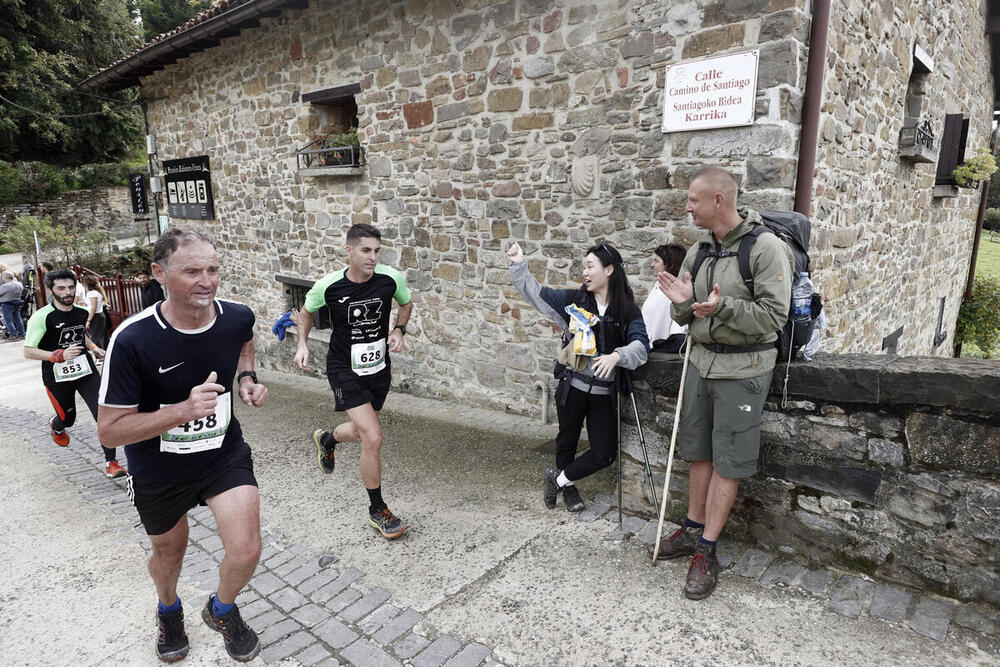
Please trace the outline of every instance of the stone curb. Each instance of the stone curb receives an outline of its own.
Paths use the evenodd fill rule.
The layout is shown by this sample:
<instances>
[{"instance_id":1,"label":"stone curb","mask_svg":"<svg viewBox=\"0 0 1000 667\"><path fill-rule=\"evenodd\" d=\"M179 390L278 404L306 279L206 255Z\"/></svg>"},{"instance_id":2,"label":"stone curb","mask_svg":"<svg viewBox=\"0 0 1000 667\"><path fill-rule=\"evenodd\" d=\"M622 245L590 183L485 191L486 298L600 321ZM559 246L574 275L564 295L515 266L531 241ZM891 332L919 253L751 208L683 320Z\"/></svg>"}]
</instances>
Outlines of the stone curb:
<instances>
[{"instance_id":1,"label":"stone curb","mask_svg":"<svg viewBox=\"0 0 1000 667\"><path fill-rule=\"evenodd\" d=\"M885 622L907 625L912 631L940 642L945 641L950 629L962 628L993 640L1000 635L1000 614L994 610L874 582L866 578L825 568L813 569L792 560L727 540L720 540L717 549L721 571L755 580L762 586L783 588L812 596L824 602L832 612L852 618L859 618L866 610L870 618ZM604 493L596 495L585 510L575 515L579 521L590 522L603 519L614 527L603 538L610 541L635 542L650 549L655 542L658 522L624 514L621 528L618 527L616 511L611 495ZM680 526L665 520L662 530L661 542ZM678 595L682 585L678 581Z\"/></svg>"}]
</instances>

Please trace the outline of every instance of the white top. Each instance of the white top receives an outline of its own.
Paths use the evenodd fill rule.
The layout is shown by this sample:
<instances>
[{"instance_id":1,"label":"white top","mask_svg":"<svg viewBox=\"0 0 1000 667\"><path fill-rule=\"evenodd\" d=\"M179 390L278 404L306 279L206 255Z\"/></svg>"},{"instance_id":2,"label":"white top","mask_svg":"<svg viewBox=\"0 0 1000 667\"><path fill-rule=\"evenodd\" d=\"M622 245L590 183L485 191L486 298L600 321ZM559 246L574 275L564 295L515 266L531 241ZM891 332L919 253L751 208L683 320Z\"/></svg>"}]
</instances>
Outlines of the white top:
<instances>
[{"instance_id":1,"label":"white top","mask_svg":"<svg viewBox=\"0 0 1000 667\"><path fill-rule=\"evenodd\" d=\"M642 306L641 310L648 336L651 346L654 340L668 339L671 335L687 333L687 326L682 326L673 321L670 314L671 303L667 296L654 284Z\"/></svg>"},{"instance_id":2,"label":"white top","mask_svg":"<svg viewBox=\"0 0 1000 667\"><path fill-rule=\"evenodd\" d=\"M89 310L90 298L97 298L95 314L102 313L103 311L103 298L100 292L96 290L89 290L86 295Z\"/></svg>"},{"instance_id":3,"label":"white top","mask_svg":"<svg viewBox=\"0 0 1000 667\"><path fill-rule=\"evenodd\" d=\"M76 285L75 294L75 302L85 307L87 306L86 297L86 289L81 281L77 281Z\"/></svg>"}]
</instances>

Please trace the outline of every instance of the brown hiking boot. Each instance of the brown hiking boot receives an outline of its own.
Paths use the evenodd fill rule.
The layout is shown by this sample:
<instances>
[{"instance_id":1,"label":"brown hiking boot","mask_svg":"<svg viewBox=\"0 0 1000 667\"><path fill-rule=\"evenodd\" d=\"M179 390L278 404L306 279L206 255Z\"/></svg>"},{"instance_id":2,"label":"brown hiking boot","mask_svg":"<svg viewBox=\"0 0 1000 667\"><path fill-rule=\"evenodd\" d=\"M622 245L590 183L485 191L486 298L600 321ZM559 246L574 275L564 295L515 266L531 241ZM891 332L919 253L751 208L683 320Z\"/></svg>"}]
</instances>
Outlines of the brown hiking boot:
<instances>
[{"instance_id":1,"label":"brown hiking boot","mask_svg":"<svg viewBox=\"0 0 1000 667\"><path fill-rule=\"evenodd\" d=\"M657 560L667 560L683 556L692 556L695 552L699 537L701 536L703 529L699 528L682 527L677 530L666 540L661 540L660 547ZM655 548L655 543L650 549L651 556Z\"/></svg>"},{"instance_id":2,"label":"brown hiking boot","mask_svg":"<svg viewBox=\"0 0 1000 667\"><path fill-rule=\"evenodd\" d=\"M719 573L719 564L714 549L704 544L699 542L690 564L684 589L684 596L690 599L697 600L706 598L714 591Z\"/></svg>"}]
</instances>

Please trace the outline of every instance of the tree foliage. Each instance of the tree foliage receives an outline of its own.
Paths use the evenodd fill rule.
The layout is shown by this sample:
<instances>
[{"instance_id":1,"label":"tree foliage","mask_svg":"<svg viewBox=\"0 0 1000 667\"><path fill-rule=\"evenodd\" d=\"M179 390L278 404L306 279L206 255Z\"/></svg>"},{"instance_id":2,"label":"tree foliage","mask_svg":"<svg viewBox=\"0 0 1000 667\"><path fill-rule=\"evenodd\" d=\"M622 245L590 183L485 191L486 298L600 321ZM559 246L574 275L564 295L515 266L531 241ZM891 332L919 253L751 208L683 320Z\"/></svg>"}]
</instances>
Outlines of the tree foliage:
<instances>
[{"instance_id":1,"label":"tree foliage","mask_svg":"<svg viewBox=\"0 0 1000 667\"><path fill-rule=\"evenodd\" d=\"M994 232L1000 232L1000 208L987 208L984 213L984 221L983 225L984 229Z\"/></svg>"},{"instance_id":2,"label":"tree foliage","mask_svg":"<svg viewBox=\"0 0 1000 667\"><path fill-rule=\"evenodd\" d=\"M114 161L125 155L130 147L139 141L142 133L141 111L135 106L112 111L118 103L83 94L76 89L76 84L112 63L128 55L141 45L141 32L131 13L131 2L98 0L0 0L0 70L0 95L16 104L41 113L33 113L0 100L0 160L35 160L64 165ZM101 115L78 118L50 117L93 112L108 112Z\"/></svg>"},{"instance_id":3,"label":"tree foliage","mask_svg":"<svg viewBox=\"0 0 1000 667\"><path fill-rule=\"evenodd\" d=\"M137 8L142 18L143 36L146 42L151 41L161 34L165 33L183 24L201 12L210 8L213 0L137 0Z\"/></svg>"},{"instance_id":4,"label":"tree foliage","mask_svg":"<svg viewBox=\"0 0 1000 667\"><path fill-rule=\"evenodd\" d=\"M0 207L5 206L51 200L64 191L102 187L127 186L129 174L146 170L145 158L139 155L122 162L85 164L78 167L59 167L41 162L22 162L10 163L0 160Z\"/></svg>"},{"instance_id":5,"label":"tree foliage","mask_svg":"<svg viewBox=\"0 0 1000 667\"><path fill-rule=\"evenodd\" d=\"M987 200L987 206L990 208L1000 209L1000 170L992 175Z\"/></svg>"},{"instance_id":6,"label":"tree foliage","mask_svg":"<svg viewBox=\"0 0 1000 667\"><path fill-rule=\"evenodd\" d=\"M993 276L976 276L972 297L961 305L956 330L956 340L961 343L972 343L981 351L986 358L995 358L1000 355L1000 279Z\"/></svg>"},{"instance_id":7,"label":"tree foliage","mask_svg":"<svg viewBox=\"0 0 1000 667\"><path fill-rule=\"evenodd\" d=\"M122 252L116 252L113 247L114 236L105 228L90 226L68 227L53 223L49 217L21 216L3 231L3 244L9 250L33 257L36 264L42 259L49 260L60 266L71 266L77 264L98 272L112 274L118 271L130 274L148 266L151 260L151 246L139 245ZM35 236L36 232L42 249L42 257L36 257Z\"/></svg>"},{"instance_id":8,"label":"tree foliage","mask_svg":"<svg viewBox=\"0 0 1000 667\"><path fill-rule=\"evenodd\" d=\"M3 243L7 248L25 255L35 256L35 235L37 232L39 243L42 248L51 247L60 243L66 232L61 225L53 224L49 217L21 216L3 231Z\"/></svg>"}]
</instances>

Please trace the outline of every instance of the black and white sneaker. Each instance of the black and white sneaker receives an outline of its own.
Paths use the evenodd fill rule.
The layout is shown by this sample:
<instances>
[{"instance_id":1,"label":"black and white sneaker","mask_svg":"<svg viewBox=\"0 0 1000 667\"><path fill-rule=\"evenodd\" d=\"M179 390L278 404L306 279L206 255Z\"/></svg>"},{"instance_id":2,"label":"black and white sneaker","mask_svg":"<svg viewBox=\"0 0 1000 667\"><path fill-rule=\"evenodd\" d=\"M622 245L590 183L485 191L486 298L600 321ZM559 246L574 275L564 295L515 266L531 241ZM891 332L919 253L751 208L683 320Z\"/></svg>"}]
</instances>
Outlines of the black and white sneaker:
<instances>
[{"instance_id":1,"label":"black and white sneaker","mask_svg":"<svg viewBox=\"0 0 1000 667\"><path fill-rule=\"evenodd\" d=\"M175 662L184 658L189 650L189 642L184 627L183 608L176 611L165 613L157 612L157 623L158 631L156 645L156 652L159 659L164 662Z\"/></svg>"},{"instance_id":2,"label":"black and white sneaker","mask_svg":"<svg viewBox=\"0 0 1000 667\"><path fill-rule=\"evenodd\" d=\"M235 604L230 612L222 616L216 616L212 609L215 594L209 596L205 606L202 611L202 618L209 627L223 635L227 652L232 659L241 662L248 662L258 655L260 648L260 642L256 633L243 621L238 608Z\"/></svg>"},{"instance_id":3,"label":"black and white sneaker","mask_svg":"<svg viewBox=\"0 0 1000 667\"><path fill-rule=\"evenodd\" d=\"M568 485L562 488L564 502L567 510L570 512L579 512L585 510L586 506L578 490L575 485Z\"/></svg>"},{"instance_id":4,"label":"black and white sneaker","mask_svg":"<svg viewBox=\"0 0 1000 667\"><path fill-rule=\"evenodd\" d=\"M312 438L317 450L317 464L323 473L330 474L334 471L335 465L335 450L336 442L331 433L320 429L316 429L313 434Z\"/></svg>"},{"instance_id":5,"label":"black and white sneaker","mask_svg":"<svg viewBox=\"0 0 1000 667\"><path fill-rule=\"evenodd\" d=\"M386 539L395 539L407 531L409 527L402 520L394 515L387 507L377 511L370 511L369 518L370 525L378 531Z\"/></svg>"},{"instance_id":6,"label":"black and white sneaker","mask_svg":"<svg viewBox=\"0 0 1000 667\"><path fill-rule=\"evenodd\" d=\"M548 467L545 472L543 486L543 500L546 507L550 509L554 509L556 505L556 500L560 489L556 480L560 472L553 467Z\"/></svg>"}]
</instances>

